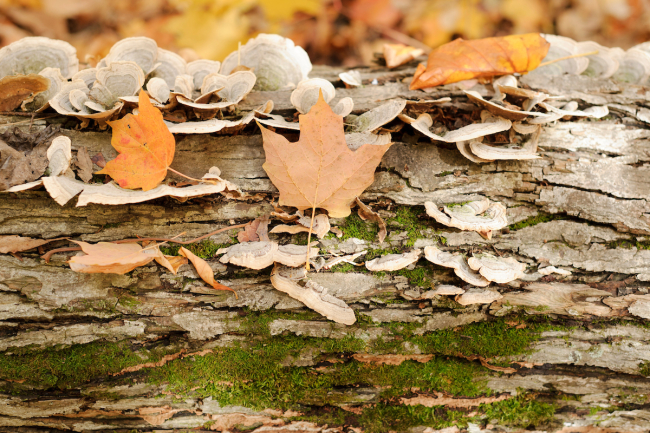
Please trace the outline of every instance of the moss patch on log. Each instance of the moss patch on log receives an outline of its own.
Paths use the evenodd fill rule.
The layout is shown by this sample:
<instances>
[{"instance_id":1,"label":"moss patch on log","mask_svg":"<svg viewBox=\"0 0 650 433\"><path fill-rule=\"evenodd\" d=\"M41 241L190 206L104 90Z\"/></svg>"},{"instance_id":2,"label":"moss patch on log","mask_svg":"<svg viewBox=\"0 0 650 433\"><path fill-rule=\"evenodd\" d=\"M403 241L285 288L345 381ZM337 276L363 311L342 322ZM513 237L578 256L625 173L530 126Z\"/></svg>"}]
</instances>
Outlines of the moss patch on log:
<instances>
[{"instance_id":1,"label":"moss patch on log","mask_svg":"<svg viewBox=\"0 0 650 433\"><path fill-rule=\"evenodd\" d=\"M157 362L165 355L174 351L172 347L154 347L146 349L135 350L129 342L123 341L118 343L106 342L96 342L64 348L50 348L43 350L35 350L28 348L12 349L12 354L0 353L0 379L15 381L24 381L24 383L46 388L68 389L77 387L96 378L105 377L118 372L125 368L147 362Z\"/></svg>"}]
</instances>

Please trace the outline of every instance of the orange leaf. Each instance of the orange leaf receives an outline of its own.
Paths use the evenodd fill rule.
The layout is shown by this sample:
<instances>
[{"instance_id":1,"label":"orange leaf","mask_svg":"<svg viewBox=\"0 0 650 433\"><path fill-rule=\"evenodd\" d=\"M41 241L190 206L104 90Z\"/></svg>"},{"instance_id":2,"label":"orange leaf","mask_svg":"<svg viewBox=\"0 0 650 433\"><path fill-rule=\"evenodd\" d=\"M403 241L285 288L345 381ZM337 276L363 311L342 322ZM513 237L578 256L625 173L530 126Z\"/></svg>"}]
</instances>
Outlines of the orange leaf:
<instances>
[{"instance_id":1,"label":"orange leaf","mask_svg":"<svg viewBox=\"0 0 650 433\"><path fill-rule=\"evenodd\" d=\"M200 258L195 255L190 251L183 247L178 250L180 254L188 259L194 266L197 272L202 279L207 283L217 290L223 290L234 291L233 289L226 286L214 280L214 274L212 270L206 261Z\"/></svg>"},{"instance_id":2,"label":"orange leaf","mask_svg":"<svg viewBox=\"0 0 650 433\"><path fill-rule=\"evenodd\" d=\"M347 146L344 134L342 117L335 114L324 100L321 93L317 102L306 115L300 115L300 140L292 144L285 138L259 125L262 132L266 161L263 166L273 183L280 191L279 204L296 207L301 210L312 208L324 208L333 218L345 217L350 214L350 206L354 201L374 180L374 172L384 154L392 143L385 145L376 145L366 144L354 151Z\"/></svg>"},{"instance_id":3,"label":"orange leaf","mask_svg":"<svg viewBox=\"0 0 650 433\"><path fill-rule=\"evenodd\" d=\"M139 97L139 115L128 114L122 119L108 123L113 130L111 145L118 151L119 155L96 174L108 174L123 188L133 189L140 188L145 191L152 189L160 184L167 174L167 170L173 159L175 150L175 139L163 121L163 117L160 111L152 105L146 93L141 91Z\"/></svg>"},{"instance_id":4,"label":"orange leaf","mask_svg":"<svg viewBox=\"0 0 650 433\"><path fill-rule=\"evenodd\" d=\"M410 86L411 90L437 86L475 78L528 72L536 68L547 54L550 45L539 33L529 33L531 34L505 36L466 41L460 38L441 46L430 53L428 60L428 66L419 65Z\"/></svg>"}]
</instances>

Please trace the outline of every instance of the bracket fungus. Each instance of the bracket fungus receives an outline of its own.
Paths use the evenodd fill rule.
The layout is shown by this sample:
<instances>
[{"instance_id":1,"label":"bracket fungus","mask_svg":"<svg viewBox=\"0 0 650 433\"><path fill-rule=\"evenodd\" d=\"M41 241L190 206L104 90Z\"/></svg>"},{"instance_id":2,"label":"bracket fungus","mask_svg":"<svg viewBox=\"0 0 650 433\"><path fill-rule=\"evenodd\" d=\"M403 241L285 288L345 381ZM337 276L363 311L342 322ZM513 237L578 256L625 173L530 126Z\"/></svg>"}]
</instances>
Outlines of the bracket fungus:
<instances>
[{"instance_id":1,"label":"bracket fungus","mask_svg":"<svg viewBox=\"0 0 650 433\"><path fill-rule=\"evenodd\" d=\"M503 297L499 292L491 290L481 289L475 288L471 288L464 293L463 293L455 297L455 301L463 306L477 304L489 304L503 298Z\"/></svg>"},{"instance_id":2,"label":"bracket fungus","mask_svg":"<svg viewBox=\"0 0 650 433\"><path fill-rule=\"evenodd\" d=\"M343 301L327 293L327 289L319 285L312 280L308 280L302 285L299 284L307 275L304 268L290 268L283 266L275 265L271 275L271 283L276 289L285 293L304 304L309 308L335 322L350 325L356 323L356 318L353 310Z\"/></svg>"},{"instance_id":3,"label":"bracket fungus","mask_svg":"<svg viewBox=\"0 0 650 433\"><path fill-rule=\"evenodd\" d=\"M175 134L203 134L223 131L224 132L234 132L241 129L255 118L254 112L243 113L241 118L237 120L216 119L214 118L206 120L189 122L175 123L164 121L171 133Z\"/></svg>"},{"instance_id":4,"label":"bracket fungus","mask_svg":"<svg viewBox=\"0 0 650 433\"><path fill-rule=\"evenodd\" d=\"M370 132L375 130L388 123L397 117L403 111L406 106L406 100L400 99L395 99L381 105L362 114L348 122L351 126L351 132Z\"/></svg>"},{"instance_id":5,"label":"bracket fungus","mask_svg":"<svg viewBox=\"0 0 650 433\"><path fill-rule=\"evenodd\" d=\"M25 37L0 49L0 77L19 74L23 75L38 74L46 68L57 68L65 79L71 78L79 70L79 63L75 48L67 42L43 37Z\"/></svg>"},{"instance_id":6,"label":"bracket fungus","mask_svg":"<svg viewBox=\"0 0 650 433\"><path fill-rule=\"evenodd\" d=\"M304 265L306 260L307 246L295 245L287 245L279 246L276 242L268 241L259 241L255 242L248 242L236 244L225 249L225 253L220 259L220 263L229 263L252 269L263 269L276 262L293 267ZM318 255L318 248L309 247L310 258Z\"/></svg>"},{"instance_id":7,"label":"bracket fungus","mask_svg":"<svg viewBox=\"0 0 650 433\"><path fill-rule=\"evenodd\" d=\"M513 258L498 257L485 253L471 257L468 261L469 267L483 276L486 280L502 284L507 283L522 277L526 268L525 264L519 262Z\"/></svg>"},{"instance_id":8,"label":"bracket fungus","mask_svg":"<svg viewBox=\"0 0 650 433\"><path fill-rule=\"evenodd\" d=\"M447 252L442 251L433 246L427 246L424 250L424 254L426 259L431 262L438 265L454 269L455 274L464 281L472 285L480 287L485 287L491 283L480 274L473 271L469 266L465 259L462 255L457 255Z\"/></svg>"},{"instance_id":9,"label":"bracket fungus","mask_svg":"<svg viewBox=\"0 0 650 433\"><path fill-rule=\"evenodd\" d=\"M77 79L65 84L60 91L50 100L50 104L58 113L79 118L85 120L94 119L103 124L122 108L123 104L121 97L136 95L144 84L145 78L143 72L136 63L129 61L112 62L106 67L97 69L95 80L90 88L83 79Z\"/></svg>"},{"instance_id":10,"label":"bracket fungus","mask_svg":"<svg viewBox=\"0 0 650 433\"><path fill-rule=\"evenodd\" d=\"M171 93L170 89L166 82L162 78L154 77L147 82L146 87L147 92L154 100L160 104L165 104L169 100Z\"/></svg>"},{"instance_id":11,"label":"bracket fungus","mask_svg":"<svg viewBox=\"0 0 650 433\"><path fill-rule=\"evenodd\" d=\"M176 77L186 73L187 65L186 61L179 55L171 51L158 48L157 50L156 63L153 70L148 75L151 77L155 77L163 79L170 88L175 84Z\"/></svg>"},{"instance_id":12,"label":"bracket fungus","mask_svg":"<svg viewBox=\"0 0 650 433\"><path fill-rule=\"evenodd\" d=\"M426 291L422 294L421 299L431 299L436 296L440 296L444 295L448 296L459 295L465 293L465 290L457 286L451 285L440 285L433 290Z\"/></svg>"},{"instance_id":13,"label":"bracket fungus","mask_svg":"<svg viewBox=\"0 0 650 433\"><path fill-rule=\"evenodd\" d=\"M500 105L492 101L485 100L478 92L472 91L464 91L464 92L470 100L481 106L494 115L503 118L513 121L520 121L532 116L545 116L545 113L529 111L524 111L516 109L510 109L503 105ZM510 88L503 86L496 86L501 94L505 94Z\"/></svg>"},{"instance_id":14,"label":"bracket fungus","mask_svg":"<svg viewBox=\"0 0 650 433\"><path fill-rule=\"evenodd\" d=\"M219 73L221 66L221 62L212 60L204 59L198 59L187 64L186 73L193 77L193 87L196 89L200 89L206 76L215 73Z\"/></svg>"},{"instance_id":15,"label":"bracket fungus","mask_svg":"<svg viewBox=\"0 0 650 433\"><path fill-rule=\"evenodd\" d=\"M23 103L22 106L23 110L41 112L50 107L49 100L55 96L62 88L67 81L61 74L60 70L57 68L53 68L47 67L37 74L49 79L49 85L48 89L36 95L32 101L27 103Z\"/></svg>"},{"instance_id":16,"label":"bracket fungus","mask_svg":"<svg viewBox=\"0 0 650 433\"><path fill-rule=\"evenodd\" d=\"M362 86L362 80L360 72L356 70L350 70L350 71L339 73L339 77L346 86L346 88L352 88Z\"/></svg>"},{"instance_id":17,"label":"bracket fungus","mask_svg":"<svg viewBox=\"0 0 650 433\"><path fill-rule=\"evenodd\" d=\"M277 243L268 241L260 241L256 242L249 242L237 244L227 248L225 253L220 259L220 263L230 263L252 269L263 269L273 264L275 256L278 251L279 246Z\"/></svg>"},{"instance_id":18,"label":"bracket fungus","mask_svg":"<svg viewBox=\"0 0 650 433\"><path fill-rule=\"evenodd\" d=\"M589 60L585 57L574 57L539 67L530 72L533 74L554 75L560 75L566 73L575 75L579 75L588 68ZM542 64L548 62L561 58L578 54L581 52L578 43L574 40L570 38L556 35L544 34L543 36L550 45L546 57L542 60Z\"/></svg>"},{"instance_id":19,"label":"bracket fungus","mask_svg":"<svg viewBox=\"0 0 650 433\"><path fill-rule=\"evenodd\" d=\"M485 238L490 239L493 231L508 226L505 206L498 202L491 202L488 198L481 199L483 200L472 201L465 204L454 206L443 206L444 213L438 210L438 206L432 202L425 202L425 208L428 215L432 217L438 222L449 227L454 227L463 230L468 230L475 231Z\"/></svg>"},{"instance_id":20,"label":"bracket fungus","mask_svg":"<svg viewBox=\"0 0 650 433\"><path fill-rule=\"evenodd\" d=\"M182 81L177 77L176 91L174 94L180 104L194 108L195 113L203 118L208 117L213 117L220 110L237 104L252 90L256 80L256 75L249 71L239 71L229 75L222 75L218 73L212 73L205 76L200 91L200 96L192 100L189 95L193 94L192 88L194 85L193 77L189 75L182 75ZM219 101L212 102L215 97Z\"/></svg>"},{"instance_id":21,"label":"bracket fungus","mask_svg":"<svg viewBox=\"0 0 650 433\"><path fill-rule=\"evenodd\" d=\"M303 48L296 46L292 40L273 34L261 34L250 40L238 50L228 55L222 63L220 74L228 75L238 66L243 65L252 69L257 77L255 90L262 91L271 91L294 88L301 81L307 78L312 66L309 56Z\"/></svg>"},{"instance_id":22,"label":"bracket fungus","mask_svg":"<svg viewBox=\"0 0 650 433\"><path fill-rule=\"evenodd\" d=\"M142 202L166 196L175 197L180 199L221 193L238 195L242 194L235 185L208 172L203 178L207 182L185 187L174 187L163 184L147 191L126 189L120 187L113 182L105 184L89 184L64 176L50 176L42 178L43 184L50 195L61 207L74 197L79 194L76 206L79 207L94 204L119 205Z\"/></svg>"},{"instance_id":23,"label":"bracket fungus","mask_svg":"<svg viewBox=\"0 0 650 433\"><path fill-rule=\"evenodd\" d=\"M539 137L541 133L541 127L538 125L532 125L534 129L531 137L523 142L523 144L514 143L503 145L492 145L485 143L480 139L476 139L470 140L465 150L484 162L498 160L522 160L537 159L541 157L536 154L537 150ZM528 129L520 128L518 130L525 130L527 134L531 133Z\"/></svg>"},{"instance_id":24,"label":"bracket fungus","mask_svg":"<svg viewBox=\"0 0 650 433\"><path fill-rule=\"evenodd\" d=\"M274 227L269 233L287 233L294 234L303 232L307 232L310 230L311 218L306 216L298 215L299 218L296 225L291 226L289 225L279 225ZM314 222L312 228L312 232L322 239L330 230L330 224L328 216L325 214L319 214L314 218ZM298 211L301 215L302 212Z\"/></svg>"},{"instance_id":25,"label":"bracket fungus","mask_svg":"<svg viewBox=\"0 0 650 433\"><path fill-rule=\"evenodd\" d=\"M528 79L534 80L538 77L566 74L580 74L602 79L611 78L616 81L637 84L644 84L650 75L650 43L646 42L632 47L626 51L617 47L610 48L604 47L592 41L577 42L567 37L552 35L542 35L550 44L549 50L544 60L546 62L569 56L577 56L555 62L547 65L541 66L530 72Z\"/></svg>"},{"instance_id":26,"label":"bracket fungus","mask_svg":"<svg viewBox=\"0 0 650 433\"><path fill-rule=\"evenodd\" d=\"M456 142L465 141L508 130L512 127L512 122L506 118L492 116L488 111L482 111L481 116L482 122L468 125L453 131L449 131L443 136L433 133L430 128L434 125L431 117L428 113L424 113L414 119L406 115L399 115L400 119L409 124L415 129L434 140L446 142Z\"/></svg>"},{"instance_id":27,"label":"bracket fungus","mask_svg":"<svg viewBox=\"0 0 650 433\"><path fill-rule=\"evenodd\" d=\"M461 141L456 143L457 148L461 154L469 160L476 163L482 163L493 162L493 159L484 159L474 155L470 148L470 144L474 142L480 142L480 139L474 139L469 141Z\"/></svg>"},{"instance_id":28,"label":"bracket fungus","mask_svg":"<svg viewBox=\"0 0 650 433\"><path fill-rule=\"evenodd\" d=\"M145 37L129 37L116 42L111 48L107 56L99 62L98 67L104 67L112 62L121 61L128 61L135 62L141 69L145 75L149 74L156 66L156 61L158 54L158 50L157 43L152 39Z\"/></svg>"},{"instance_id":29,"label":"bracket fungus","mask_svg":"<svg viewBox=\"0 0 650 433\"><path fill-rule=\"evenodd\" d=\"M366 268L371 271L394 271L402 269L416 262L419 258L422 252L420 249L416 249L410 252L399 254L391 254L382 256L366 262Z\"/></svg>"},{"instance_id":30,"label":"bracket fungus","mask_svg":"<svg viewBox=\"0 0 650 433\"><path fill-rule=\"evenodd\" d=\"M586 57L589 61L588 67L582 72L582 75L603 79L609 78L618 70L619 66L618 60L610 51L610 49L592 41L577 42L579 52L583 53L596 52L598 54L592 54Z\"/></svg>"},{"instance_id":31,"label":"bracket fungus","mask_svg":"<svg viewBox=\"0 0 650 433\"><path fill-rule=\"evenodd\" d=\"M619 67L615 74L612 77L614 80L632 84L643 84L650 76L650 56L647 52L636 49L630 49L621 56L617 57L619 63Z\"/></svg>"},{"instance_id":32,"label":"bracket fungus","mask_svg":"<svg viewBox=\"0 0 650 433\"><path fill-rule=\"evenodd\" d=\"M69 169L72 158L71 147L71 139L65 136L58 136L52 140L52 143L47 150L47 157L49 161L50 176L57 176L62 175Z\"/></svg>"},{"instance_id":33,"label":"bracket fungus","mask_svg":"<svg viewBox=\"0 0 650 433\"><path fill-rule=\"evenodd\" d=\"M327 80L321 78L305 79L299 83L295 90L291 93L290 100L293 106L302 114L307 114L315 103L318 101L319 93L322 93L324 100L331 106L330 102L334 99L336 92L334 86ZM332 109L338 115L345 117L352 111L354 104L352 98L346 97L340 100Z\"/></svg>"}]
</instances>

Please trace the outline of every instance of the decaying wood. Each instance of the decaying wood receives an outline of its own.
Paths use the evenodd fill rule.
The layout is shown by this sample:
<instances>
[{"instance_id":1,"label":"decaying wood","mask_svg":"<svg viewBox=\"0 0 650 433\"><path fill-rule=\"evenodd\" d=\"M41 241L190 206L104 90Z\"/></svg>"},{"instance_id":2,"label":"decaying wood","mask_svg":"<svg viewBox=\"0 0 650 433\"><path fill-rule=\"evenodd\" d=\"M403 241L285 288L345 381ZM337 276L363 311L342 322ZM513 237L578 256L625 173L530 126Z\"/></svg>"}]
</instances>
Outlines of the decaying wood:
<instances>
[{"instance_id":1,"label":"decaying wood","mask_svg":"<svg viewBox=\"0 0 650 433\"><path fill-rule=\"evenodd\" d=\"M538 431L574 431L597 425L593 431L638 432L650 430L650 377L650 332L645 325L650 317L650 147L645 88L568 75L546 79L527 77L522 81L536 89L593 104L609 104L613 116L605 121L572 120L545 126L539 140L539 159L476 164L463 157L453 144L434 143L406 126L384 158L373 183L360 199L379 203L384 220L398 205L414 211L424 228L410 240L407 226L387 220L388 235L384 241L328 236L320 240L320 253L347 255L378 249L402 253L431 246L469 256L482 252L515 259L526 266L525 276L505 284L491 284L488 304L449 269L437 267L422 258L405 270L373 275L360 267L344 273L323 269L309 276L314 285L335 300L349 326L310 315L302 303L273 287L269 270L247 270L217 258L207 259L218 281L236 290L238 295L210 290L190 266L182 266L176 276L153 262L126 275L74 273L65 263L72 253L56 253L48 265L34 252L0 256L0 350L5 358L32 351L58 350L96 342L125 342L136 349L151 344L167 355L94 376L90 381L61 389L8 377L0 359L0 432L109 431L173 431L177 429L271 432L346 432L359 421L353 416L340 425L317 421L327 411L342 409L356 415L376 405L445 405L450 398L469 412L482 402L508 401L523 393L556 405L555 414ZM467 325L506 319L514 315L523 322L544 316L557 327L543 331L524 353L494 356L489 365L507 365L507 371L480 370L492 395L450 396L434 389L407 391L398 398L386 399L383 384L351 383L309 396L295 408L225 405L195 389L179 394L167 383L148 380L153 373L175 363L209 357L223 348L299 338L319 341L319 345L283 361L283 368L303 369L317 376L354 361L374 366L425 365L445 357L481 368L478 359L425 351L405 343L393 353L330 353L323 347L357 338L365 344L395 341L398 329L408 327L413 337L443 330L461 334ZM230 201L215 195L181 202L166 198L140 204L75 206L75 199L62 208L43 191L0 194L0 234L49 239L67 237L88 242L109 241L140 236L191 239L234 223L244 223L274 210L270 200L277 192L261 167L265 159L260 134L252 125L238 136L178 135L174 169L196 178L215 165L226 179L259 199ZM442 88L430 94L409 90L401 79L413 74L413 67L396 70L360 69L362 79L377 77L381 85L337 90L337 97L353 97L357 115L392 98L453 98L442 107L472 107L460 91ZM508 223L525 226L493 231L491 239L439 224L425 214L424 203L462 203L486 198L505 205ZM115 157L109 133L63 128L75 151L85 147L91 158L101 153L107 161ZM251 92L241 110L253 109L271 98L282 115L290 112L289 92ZM251 331L246 319L268 313L276 314L262 334ZM419 286L407 275L422 268L430 269L428 282ZM312 74L336 82L340 69L319 68ZM211 242L228 245L238 230L213 235ZM482 420L495 432L510 428L498 420ZM271 241L287 243L291 235L270 233ZM33 128L42 129L46 121L35 119ZM314 415L309 421L300 418L299 412ZM17 121L13 118L0 118L6 125ZM67 246L58 239L47 246ZM552 266L562 273L541 271ZM17 125L27 131L29 122Z\"/></svg>"}]
</instances>

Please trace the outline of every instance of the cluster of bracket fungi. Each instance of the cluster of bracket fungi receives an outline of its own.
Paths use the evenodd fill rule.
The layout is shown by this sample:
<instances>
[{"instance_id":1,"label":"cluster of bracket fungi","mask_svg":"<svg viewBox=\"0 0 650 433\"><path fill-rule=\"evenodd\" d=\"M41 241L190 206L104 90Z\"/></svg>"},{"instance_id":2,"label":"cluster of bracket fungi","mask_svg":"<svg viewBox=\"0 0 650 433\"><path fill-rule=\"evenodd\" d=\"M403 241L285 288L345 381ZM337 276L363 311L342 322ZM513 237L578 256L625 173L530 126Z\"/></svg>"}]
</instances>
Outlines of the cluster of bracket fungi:
<instances>
[{"instance_id":1,"label":"cluster of bracket fungi","mask_svg":"<svg viewBox=\"0 0 650 433\"><path fill-rule=\"evenodd\" d=\"M188 62L173 52L159 48L153 40L143 37L128 38L116 43L96 67L81 69L74 47L66 42L40 37L24 38L0 50L0 94L17 94L12 109L38 113L50 108L63 115L81 119L81 129L94 122L103 129L109 121L129 111L137 110L139 92L145 89L152 103L168 115L166 123L173 134L229 133L242 129L253 120L279 129L300 130L300 124L275 113L272 99L251 112L240 112L236 107L250 92L292 90L290 101L299 113L306 114L316 102L320 92L336 114L346 117L346 142L354 150L364 144L388 144L392 133L407 124L434 142L454 143L462 155L476 163L504 160L537 158L537 143L543 124L570 117L600 118L608 114L607 106L594 106L579 110L578 104L565 98L521 88L515 76L505 76L494 80L491 86L476 86L477 90L463 90L466 97L480 109L480 120L453 130L427 112L432 107L443 107L451 102L450 98L431 100L424 91L420 100L393 99L364 113L353 113L355 103L351 97L337 97L337 89L329 80L308 77L313 67L306 52L288 39L277 35L260 34L221 62L202 59ZM271 278L274 285L332 320L349 324L355 322L354 313L344 302L327 294L323 288L310 281L301 287L297 282L306 277L304 269L295 267L304 265L308 249L310 257L318 256L318 249L309 246L285 245L263 239L234 245L223 251L220 261L258 270L276 264ZM544 35L551 45L546 60L598 51L586 56L566 59L534 70L531 74L581 74L643 84L650 76L650 43L641 44L626 51L616 48L607 49L592 42L576 42L564 37ZM490 303L500 297L499 292L481 289L493 282L502 284L522 277L526 266L513 259L478 253L469 259L428 245L424 250L425 259L441 266L452 268L458 277L474 287L467 291L455 286L439 286L435 295L454 295L459 303ZM83 185L70 172L70 141L55 140L49 152L50 176L41 181L59 204L64 204L81 191L79 205L90 203L114 204L146 200L164 195L174 195L161 186L147 195L138 196L129 201L116 185ZM484 199L459 205L426 203L427 214L445 226L474 231L489 239L493 231L507 227L506 208L501 204ZM384 256L365 262L370 271L395 271L414 264L424 252L417 250ZM339 74L346 87L373 86L372 80L363 80L358 70ZM275 226L273 233L306 231L310 224L310 218L300 215L292 219L296 226ZM330 230L329 220L322 214L315 217L314 231L320 238ZM364 252L321 263L315 267L327 269L341 262L352 262ZM223 191L238 193L235 186L225 181L218 191L189 193L184 197ZM509 132L507 143L494 143L488 136ZM218 172L212 170L205 177L218 178ZM95 201L95 188L104 201ZM393 128L384 126L395 121Z\"/></svg>"}]
</instances>

